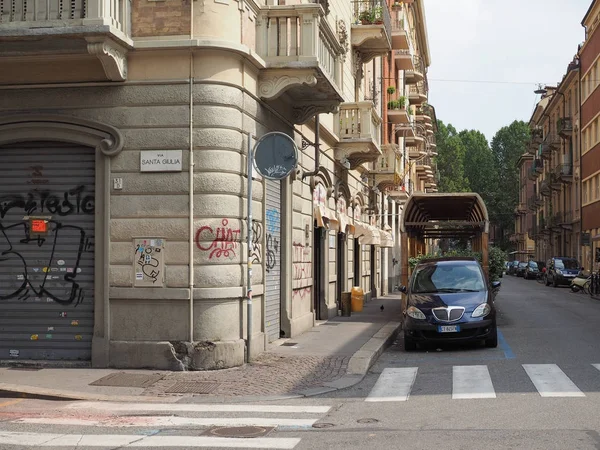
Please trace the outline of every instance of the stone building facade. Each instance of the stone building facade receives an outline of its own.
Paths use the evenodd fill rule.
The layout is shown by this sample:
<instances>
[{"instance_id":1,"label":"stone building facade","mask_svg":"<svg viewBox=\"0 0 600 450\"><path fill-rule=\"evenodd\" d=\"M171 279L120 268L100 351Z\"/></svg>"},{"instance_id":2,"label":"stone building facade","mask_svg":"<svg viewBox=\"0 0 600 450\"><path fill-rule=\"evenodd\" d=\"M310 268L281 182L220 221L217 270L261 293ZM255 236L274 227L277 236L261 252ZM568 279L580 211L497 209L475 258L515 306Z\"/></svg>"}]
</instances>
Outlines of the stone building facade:
<instances>
[{"instance_id":1,"label":"stone building facade","mask_svg":"<svg viewBox=\"0 0 600 450\"><path fill-rule=\"evenodd\" d=\"M401 11L412 19L392 22L393 9L383 2L271 3L236 0L189 1L185 0L35 1L36 9L27 8L32 1L16 0L13 7L0 9L0 224L2 243L0 262L0 359L83 360L97 367L173 369L215 369L240 365L280 337L293 337L310 329L315 322L338 315L341 293L359 285L368 299L390 293L398 281L398 215L411 190L435 189L432 164L410 167L405 141L383 136L387 99L382 92L384 61L393 61L394 46L409 47L416 38L423 52L427 49L422 1L403 1ZM258 172L248 173L247 152L261 136L274 130L291 136L299 149L299 167L282 182L261 177ZM407 102L398 110L410 127L419 120L430 123L419 142L419 158L431 157L434 110L423 103L427 95L416 93L421 108ZM248 177L252 178L252 241L248 246ZM252 321L248 320L248 262L251 266ZM397 81L405 87L404 71L397 71ZM427 77L424 65L416 78Z\"/></svg>"}]
</instances>

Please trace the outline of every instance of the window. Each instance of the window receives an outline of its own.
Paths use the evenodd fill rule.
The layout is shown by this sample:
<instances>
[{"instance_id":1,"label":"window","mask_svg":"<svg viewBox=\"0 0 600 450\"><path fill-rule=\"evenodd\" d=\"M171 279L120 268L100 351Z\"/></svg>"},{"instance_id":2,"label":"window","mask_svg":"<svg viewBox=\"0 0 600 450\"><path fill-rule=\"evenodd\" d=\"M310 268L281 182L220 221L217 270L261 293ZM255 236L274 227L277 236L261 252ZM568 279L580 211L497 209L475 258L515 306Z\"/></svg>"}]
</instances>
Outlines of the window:
<instances>
[{"instance_id":1,"label":"window","mask_svg":"<svg viewBox=\"0 0 600 450\"><path fill-rule=\"evenodd\" d=\"M588 201L588 181L584 181L582 184L582 191L583 199L582 197L583 203L584 204L586 204Z\"/></svg>"}]
</instances>

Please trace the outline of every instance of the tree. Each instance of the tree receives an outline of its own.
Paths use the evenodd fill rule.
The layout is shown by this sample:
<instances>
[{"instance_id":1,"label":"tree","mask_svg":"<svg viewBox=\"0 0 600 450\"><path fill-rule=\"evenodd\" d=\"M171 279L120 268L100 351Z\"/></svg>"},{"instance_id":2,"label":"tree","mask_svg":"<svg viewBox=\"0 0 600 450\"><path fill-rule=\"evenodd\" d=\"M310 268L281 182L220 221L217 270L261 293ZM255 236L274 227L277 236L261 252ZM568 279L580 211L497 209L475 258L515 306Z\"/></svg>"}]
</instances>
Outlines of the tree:
<instances>
[{"instance_id":1,"label":"tree","mask_svg":"<svg viewBox=\"0 0 600 450\"><path fill-rule=\"evenodd\" d=\"M519 173L517 169L517 163L519 159L526 151L526 144L529 140L530 134L528 125L522 121L515 121L508 126L501 128L495 135L491 143L491 148L496 164L498 175L497 187L491 203L488 207L490 214L490 221L494 224L498 225L504 230L514 230L514 217L513 212L518 202L519 194Z\"/></svg>"},{"instance_id":2,"label":"tree","mask_svg":"<svg viewBox=\"0 0 600 450\"><path fill-rule=\"evenodd\" d=\"M464 173L469 182L469 187L471 191L480 194L486 204L492 201L495 196L497 189L498 172L493 154L484 135L480 132L475 130L463 130L458 134L465 148Z\"/></svg>"},{"instance_id":3,"label":"tree","mask_svg":"<svg viewBox=\"0 0 600 450\"><path fill-rule=\"evenodd\" d=\"M442 121L438 121L438 130L436 133L436 139L438 155L436 159L437 167L440 179L438 188L440 192L465 192L469 191L469 183L464 172L465 148L455 128L451 125L445 126Z\"/></svg>"}]
</instances>

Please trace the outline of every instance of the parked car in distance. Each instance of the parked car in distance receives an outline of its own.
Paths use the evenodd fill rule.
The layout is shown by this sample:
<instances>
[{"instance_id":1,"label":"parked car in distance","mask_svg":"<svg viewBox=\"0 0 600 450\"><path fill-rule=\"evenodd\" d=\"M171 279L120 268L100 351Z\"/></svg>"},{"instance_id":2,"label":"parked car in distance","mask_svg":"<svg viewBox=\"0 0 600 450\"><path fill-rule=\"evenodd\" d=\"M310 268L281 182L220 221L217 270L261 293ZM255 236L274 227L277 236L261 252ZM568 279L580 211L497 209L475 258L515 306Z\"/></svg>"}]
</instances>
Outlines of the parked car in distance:
<instances>
[{"instance_id":1,"label":"parked car in distance","mask_svg":"<svg viewBox=\"0 0 600 450\"><path fill-rule=\"evenodd\" d=\"M404 348L408 351L413 350L421 343L483 341L487 347L497 347L496 309L494 303L494 298L501 285L500 281L488 282L481 266L475 258L461 257L422 259L415 268L407 286L403 286L399 289L407 295L406 307L403 311Z\"/></svg>"},{"instance_id":2,"label":"parked car in distance","mask_svg":"<svg viewBox=\"0 0 600 450\"><path fill-rule=\"evenodd\" d=\"M519 277L524 277L527 266L527 262L520 262L517 267L515 273L516 276Z\"/></svg>"},{"instance_id":3,"label":"parked car in distance","mask_svg":"<svg viewBox=\"0 0 600 450\"><path fill-rule=\"evenodd\" d=\"M533 279L537 278L539 272L538 263L535 261L529 261L527 264L524 275L525 280L526 279Z\"/></svg>"},{"instance_id":4,"label":"parked car in distance","mask_svg":"<svg viewBox=\"0 0 600 450\"><path fill-rule=\"evenodd\" d=\"M551 284L555 287L562 285L569 286L572 280L576 277L579 272L581 267L577 259L568 257L553 257L548 260L546 270L546 280L545 282L546 286Z\"/></svg>"},{"instance_id":5,"label":"parked car in distance","mask_svg":"<svg viewBox=\"0 0 600 450\"><path fill-rule=\"evenodd\" d=\"M519 264L519 261L517 260L509 262L509 266L507 272L508 275L516 275L516 270Z\"/></svg>"}]
</instances>

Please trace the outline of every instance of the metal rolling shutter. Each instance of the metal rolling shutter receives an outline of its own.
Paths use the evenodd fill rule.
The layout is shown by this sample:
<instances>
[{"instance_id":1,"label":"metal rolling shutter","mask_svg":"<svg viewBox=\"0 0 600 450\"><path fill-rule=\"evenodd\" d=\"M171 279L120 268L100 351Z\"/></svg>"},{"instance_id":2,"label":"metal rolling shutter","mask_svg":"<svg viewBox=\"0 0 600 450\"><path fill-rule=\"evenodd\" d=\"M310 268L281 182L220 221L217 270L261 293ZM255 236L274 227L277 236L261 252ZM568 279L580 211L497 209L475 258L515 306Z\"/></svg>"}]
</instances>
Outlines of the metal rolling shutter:
<instances>
[{"instance_id":1,"label":"metal rolling shutter","mask_svg":"<svg viewBox=\"0 0 600 450\"><path fill-rule=\"evenodd\" d=\"M94 229L95 155L93 149L50 143L38 143L0 147L0 359L30 360L91 360L91 343L93 330L94 276ZM31 234L29 216L49 216L46 234Z\"/></svg>"},{"instance_id":2,"label":"metal rolling shutter","mask_svg":"<svg viewBox=\"0 0 600 450\"><path fill-rule=\"evenodd\" d=\"M266 247L265 256L266 278L266 316L265 320L267 333L269 343L280 337L280 306L281 248L281 182L277 180L266 180Z\"/></svg>"}]
</instances>

